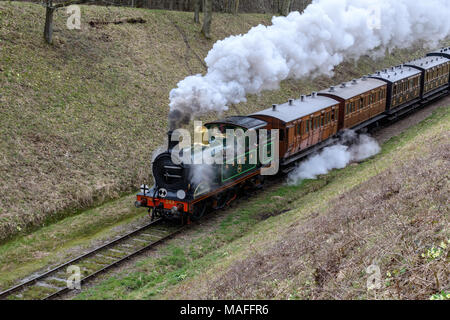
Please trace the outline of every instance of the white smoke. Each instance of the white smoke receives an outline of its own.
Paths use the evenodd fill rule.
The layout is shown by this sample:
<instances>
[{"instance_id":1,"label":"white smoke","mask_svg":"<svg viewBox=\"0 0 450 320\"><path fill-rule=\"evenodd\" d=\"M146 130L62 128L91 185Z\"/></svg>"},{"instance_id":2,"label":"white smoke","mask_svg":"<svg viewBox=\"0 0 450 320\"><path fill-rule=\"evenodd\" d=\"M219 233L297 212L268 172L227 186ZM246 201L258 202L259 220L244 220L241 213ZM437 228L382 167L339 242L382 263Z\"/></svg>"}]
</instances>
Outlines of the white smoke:
<instances>
[{"instance_id":1,"label":"white smoke","mask_svg":"<svg viewBox=\"0 0 450 320\"><path fill-rule=\"evenodd\" d=\"M380 152L381 149L376 140L367 135L361 135L357 136L353 131L347 131L339 143L330 147L326 147L318 154L312 156L298 165L297 168L288 175L288 184L295 185L306 179L315 179L320 175L325 174L334 169L341 169L346 167L349 163L362 161L375 155ZM353 141L350 146L343 144L345 143L349 143L349 141Z\"/></svg>"},{"instance_id":2,"label":"white smoke","mask_svg":"<svg viewBox=\"0 0 450 320\"><path fill-rule=\"evenodd\" d=\"M208 67L207 74L190 76L178 83L178 87L170 92L170 109L169 122L172 130L194 118L209 111L222 112L227 110L227 105L246 101L246 95L259 93L264 90L278 89L280 82L286 79L299 79L306 76L331 75L334 68L345 59L356 59L368 53L375 54L391 48L406 48L418 41L424 41L428 47L437 45L438 41L447 37L450 32L450 0L316 0L306 8L303 14L294 11L287 17L273 17L271 26L260 25L253 28L245 35L232 36L216 43L205 60Z\"/></svg>"}]
</instances>

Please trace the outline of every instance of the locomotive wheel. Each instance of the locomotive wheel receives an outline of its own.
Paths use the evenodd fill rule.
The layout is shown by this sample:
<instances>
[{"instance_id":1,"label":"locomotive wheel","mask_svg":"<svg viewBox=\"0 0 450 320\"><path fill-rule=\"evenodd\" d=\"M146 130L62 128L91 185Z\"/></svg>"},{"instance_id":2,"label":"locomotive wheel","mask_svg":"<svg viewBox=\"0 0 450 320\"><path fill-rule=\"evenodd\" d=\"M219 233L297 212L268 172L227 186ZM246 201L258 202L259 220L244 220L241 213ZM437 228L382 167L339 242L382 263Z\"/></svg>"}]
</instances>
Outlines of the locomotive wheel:
<instances>
[{"instance_id":1,"label":"locomotive wheel","mask_svg":"<svg viewBox=\"0 0 450 320\"><path fill-rule=\"evenodd\" d=\"M196 204L194 208L194 211L191 218L192 218L193 221L197 221L201 219L203 217L206 212L207 206L206 207L206 202L203 202Z\"/></svg>"},{"instance_id":2,"label":"locomotive wheel","mask_svg":"<svg viewBox=\"0 0 450 320\"><path fill-rule=\"evenodd\" d=\"M220 194L216 195L215 199L216 201L216 207L213 209L217 210L222 209L226 206L227 201L230 199L229 193L230 192L226 191Z\"/></svg>"}]
</instances>

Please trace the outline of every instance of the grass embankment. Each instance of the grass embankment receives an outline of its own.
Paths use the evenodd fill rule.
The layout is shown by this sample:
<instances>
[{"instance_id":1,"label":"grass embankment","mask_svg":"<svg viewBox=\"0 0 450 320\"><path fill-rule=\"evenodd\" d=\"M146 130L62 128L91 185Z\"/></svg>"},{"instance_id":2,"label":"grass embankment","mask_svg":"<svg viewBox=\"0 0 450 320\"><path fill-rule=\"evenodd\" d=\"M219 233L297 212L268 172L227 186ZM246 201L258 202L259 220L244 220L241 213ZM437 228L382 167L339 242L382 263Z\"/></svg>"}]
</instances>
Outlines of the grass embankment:
<instances>
[{"instance_id":1,"label":"grass embankment","mask_svg":"<svg viewBox=\"0 0 450 320\"><path fill-rule=\"evenodd\" d=\"M97 285L77 297L84 299L179 299L249 299L257 298L296 299L428 299L433 295L450 289L448 264L450 242L449 211L450 107L444 107L437 110L431 117L385 143L380 154L365 162L332 172L313 181L305 181L301 186L278 186L267 190L227 213L217 228L201 225L195 233L173 240L162 255L145 259ZM367 268L372 265L380 267L380 289L373 291L367 291Z\"/></svg>"},{"instance_id":2,"label":"grass embankment","mask_svg":"<svg viewBox=\"0 0 450 320\"><path fill-rule=\"evenodd\" d=\"M44 8L36 4L11 2L0 2L0 242L19 233L27 234L30 229L37 228L126 193L131 192L144 181L150 182L150 158L152 150L162 143L166 133L169 91L185 76L206 71L202 61L215 41L232 34L246 33L251 26L270 23L270 15L247 14L235 16L224 14L215 15L213 26L213 41L208 41L199 36L199 26L193 23L191 13L108 7L81 6L82 30L67 30L66 25L67 16L64 10L58 10L55 15L54 45L46 45L42 39ZM374 61L367 57L362 59L356 64L348 62L336 68L337 76L333 79L322 78L312 81L286 81L278 91L265 93L231 109L230 113L246 114L274 103L279 103L308 92L422 55L426 51L419 47L396 52L385 58ZM89 26L91 21L114 21L126 18L143 18L146 22L142 24L110 24ZM112 216L116 222L122 219L122 215ZM100 220L97 228L102 228Z\"/></svg>"}]
</instances>

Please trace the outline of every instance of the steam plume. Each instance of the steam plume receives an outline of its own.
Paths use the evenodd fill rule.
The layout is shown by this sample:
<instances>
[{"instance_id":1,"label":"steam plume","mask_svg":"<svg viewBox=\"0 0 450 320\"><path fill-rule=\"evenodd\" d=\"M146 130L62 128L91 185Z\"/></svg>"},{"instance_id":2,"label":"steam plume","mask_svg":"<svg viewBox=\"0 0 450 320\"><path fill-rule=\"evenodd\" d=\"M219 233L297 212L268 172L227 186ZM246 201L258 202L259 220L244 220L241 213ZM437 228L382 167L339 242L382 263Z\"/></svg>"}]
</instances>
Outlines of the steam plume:
<instances>
[{"instance_id":1,"label":"steam plume","mask_svg":"<svg viewBox=\"0 0 450 320\"><path fill-rule=\"evenodd\" d=\"M289 174L288 179L288 184L295 185L306 179L316 179L317 175L325 174L334 169L341 169L346 167L351 162L364 160L376 154L381 150L376 140L367 135L356 135L356 133L352 131L346 131L338 144L325 148L318 154L312 156L300 163L296 169ZM349 146L345 144L351 144Z\"/></svg>"},{"instance_id":2,"label":"steam plume","mask_svg":"<svg viewBox=\"0 0 450 320\"><path fill-rule=\"evenodd\" d=\"M361 56L369 53L382 52L386 49L410 47L414 42L423 41L429 47L437 45L438 41L447 37L450 32L450 0L395 0L316 0L306 8L303 14L294 11L287 17L273 17L271 26L260 25L253 28L245 35L232 36L216 43L205 60L208 67L207 75L194 75L182 80L170 94L170 109L169 122L172 130L196 117L212 110L219 113L227 110L227 105L245 102L247 94L257 94L265 90L278 89L280 82L286 79L299 79L306 76L331 75L335 66L347 59L357 59Z\"/></svg>"}]
</instances>

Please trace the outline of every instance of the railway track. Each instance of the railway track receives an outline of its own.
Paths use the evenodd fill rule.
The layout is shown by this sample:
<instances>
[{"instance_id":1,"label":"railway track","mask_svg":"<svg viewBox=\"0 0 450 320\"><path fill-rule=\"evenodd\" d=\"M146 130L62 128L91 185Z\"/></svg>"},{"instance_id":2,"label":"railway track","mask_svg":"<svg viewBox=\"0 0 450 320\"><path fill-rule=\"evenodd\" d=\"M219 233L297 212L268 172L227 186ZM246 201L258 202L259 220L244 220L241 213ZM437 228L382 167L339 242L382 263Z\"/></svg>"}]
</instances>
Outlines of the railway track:
<instances>
[{"instance_id":1,"label":"railway track","mask_svg":"<svg viewBox=\"0 0 450 320\"><path fill-rule=\"evenodd\" d=\"M106 271L126 261L135 256L160 244L187 228L187 226L177 226L166 224L160 219L152 222L129 233L54 268L44 273L23 282L15 286L0 293L0 299L12 299L10 300L24 299L47 300L56 298L72 290L67 286L67 280L70 275L68 272L68 267L75 266L80 268L80 284L86 283Z\"/></svg>"}]
</instances>

